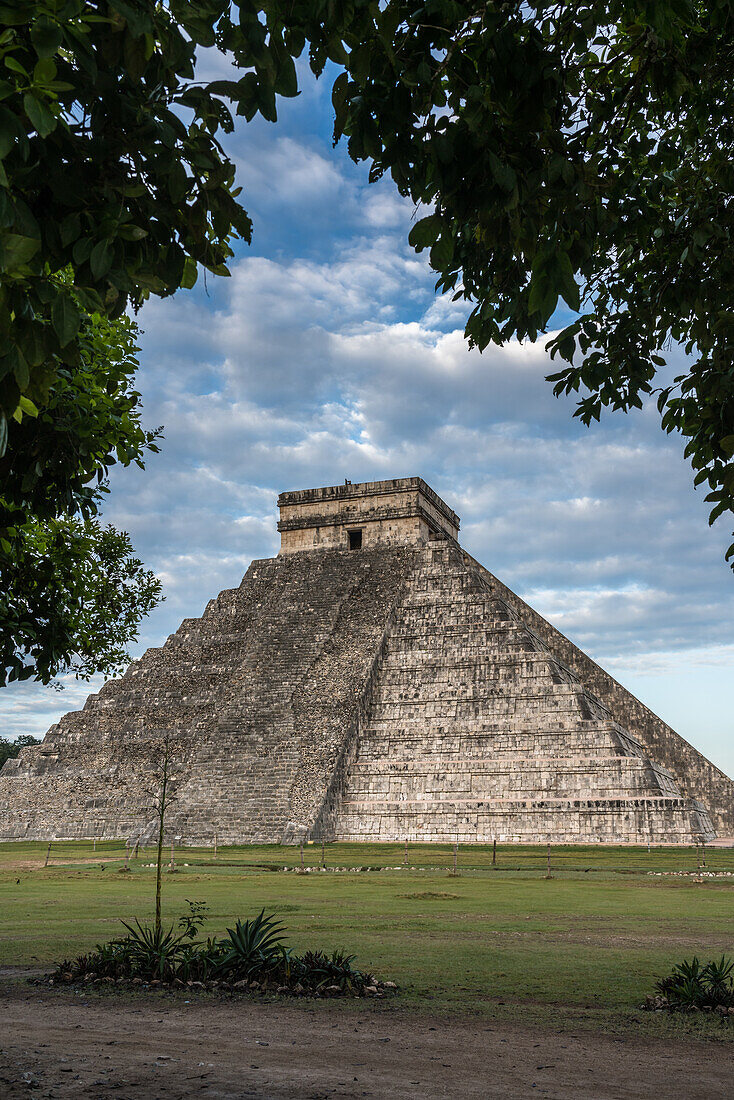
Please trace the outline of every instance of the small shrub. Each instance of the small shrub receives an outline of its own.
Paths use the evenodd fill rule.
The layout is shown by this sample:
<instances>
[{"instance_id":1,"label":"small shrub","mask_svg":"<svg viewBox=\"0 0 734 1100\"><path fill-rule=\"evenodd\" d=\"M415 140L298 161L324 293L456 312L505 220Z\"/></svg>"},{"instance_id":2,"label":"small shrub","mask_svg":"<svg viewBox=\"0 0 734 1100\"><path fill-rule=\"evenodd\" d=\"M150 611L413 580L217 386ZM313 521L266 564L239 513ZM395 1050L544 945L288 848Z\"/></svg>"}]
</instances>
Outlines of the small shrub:
<instances>
[{"instance_id":1,"label":"small shrub","mask_svg":"<svg viewBox=\"0 0 734 1100\"><path fill-rule=\"evenodd\" d=\"M413 900L439 900L456 899L460 896L454 893L430 891L423 891L414 893L399 895L400 897Z\"/></svg>"},{"instance_id":2,"label":"small shrub","mask_svg":"<svg viewBox=\"0 0 734 1100\"><path fill-rule=\"evenodd\" d=\"M192 941L195 940L201 926L205 923L208 918L209 906L202 901L185 899L189 908L189 912L180 918L178 924L182 931L183 937Z\"/></svg>"},{"instance_id":3,"label":"small shrub","mask_svg":"<svg viewBox=\"0 0 734 1100\"><path fill-rule=\"evenodd\" d=\"M230 976L237 979L243 979L256 975L265 976L276 969L283 961L284 949L282 943L282 923L273 915L266 916L263 909L253 920L237 921L234 929L227 929L229 941L220 941L226 950L216 967L219 974Z\"/></svg>"},{"instance_id":4,"label":"small shrub","mask_svg":"<svg viewBox=\"0 0 734 1100\"><path fill-rule=\"evenodd\" d=\"M96 946L95 951L71 961L63 960L51 977L56 981L128 979L172 983L217 981L229 987L241 982L257 982L260 987L311 993L364 995L365 990L373 992L379 984L371 974L361 972L353 965L355 956L338 949L330 955L322 951L309 951L298 957L283 943L283 926L275 914L266 914L264 910L252 919L236 922L225 938L196 941L195 937L207 917L204 903L188 901L190 912L180 919L178 934L173 928L156 930L156 926L122 922L127 931L126 937Z\"/></svg>"},{"instance_id":5,"label":"small shrub","mask_svg":"<svg viewBox=\"0 0 734 1100\"><path fill-rule=\"evenodd\" d=\"M119 943L121 951L133 972L129 975L151 980L172 980L176 977L181 958L185 952L186 934L175 936L172 926L168 931L149 926L143 926L136 919L134 927L123 921L124 927L128 929L128 937Z\"/></svg>"},{"instance_id":6,"label":"small shrub","mask_svg":"<svg viewBox=\"0 0 734 1100\"><path fill-rule=\"evenodd\" d=\"M342 992L362 992L366 986L375 984L372 975L364 974L352 966L355 955L347 955L342 951L336 951L330 956L322 951L306 952L303 956L292 959L292 971L296 976L298 981L306 988L318 991L330 986L338 986Z\"/></svg>"},{"instance_id":7,"label":"small shrub","mask_svg":"<svg viewBox=\"0 0 734 1100\"><path fill-rule=\"evenodd\" d=\"M670 974L656 983L656 995L647 999L644 1008L676 1011L717 1010L723 1015L734 1009L734 961L723 956L719 962L713 961L703 964L696 956L690 961L686 960L674 966Z\"/></svg>"}]
</instances>

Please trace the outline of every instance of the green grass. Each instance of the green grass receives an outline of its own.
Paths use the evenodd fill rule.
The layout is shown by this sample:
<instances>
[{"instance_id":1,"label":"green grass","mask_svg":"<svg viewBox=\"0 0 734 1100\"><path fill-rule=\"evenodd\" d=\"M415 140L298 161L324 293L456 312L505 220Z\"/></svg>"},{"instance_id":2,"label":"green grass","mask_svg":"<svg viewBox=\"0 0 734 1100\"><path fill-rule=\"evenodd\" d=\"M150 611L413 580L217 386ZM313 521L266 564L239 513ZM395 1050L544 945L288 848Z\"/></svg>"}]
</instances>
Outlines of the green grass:
<instances>
[{"instance_id":1,"label":"green grass","mask_svg":"<svg viewBox=\"0 0 734 1100\"><path fill-rule=\"evenodd\" d=\"M573 845L558 845L551 848L552 870L623 873L657 871L696 871L699 864L696 847L632 847ZM300 867L299 848L273 845L220 846L216 860L211 848L178 848L176 859L213 870L236 866ZM403 867L406 847L402 844L339 844L325 845L326 862L329 867ZM76 861L95 857L125 859L125 844L119 841L81 842L52 842L50 862ZM538 870L546 872L547 846L498 844L495 870ZM453 863L452 845L411 844L407 847L409 867L451 868ZM460 846L458 854L459 870L492 870L493 850L491 845ZM0 843L0 868L6 860L45 860L47 845L36 842ZM708 848L705 852L706 870L734 872L734 848ZM303 846L304 866L318 867L321 861L321 844L310 843ZM140 854L139 862L154 859L154 850L150 848ZM170 849L166 849L166 859L170 858Z\"/></svg>"},{"instance_id":2,"label":"green grass","mask_svg":"<svg viewBox=\"0 0 734 1100\"><path fill-rule=\"evenodd\" d=\"M399 982L404 1006L434 1012L473 1013L574 1027L601 1026L611 1030L642 1029L650 1033L734 1036L734 1029L708 1018L667 1017L639 1012L638 1006L657 978L685 956L713 957L734 951L734 878L696 879L648 875L649 871L697 871L697 856L694 848L667 848L557 847L552 850L553 879L545 880L546 848L499 846L494 869L491 846L459 849L459 877L451 877L452 847L410 845L408 869L403 868L403 845L327 845L328 866L399 868L357 873L283 873L282 866L299 867L300 850L263 845L220 849L216 861L210 849L180 849L176 854L178 871L164 879L164 916L173 922L186 910L186 898L206 901L211 910L206 932L219 933L238 916L249 916L263 907L281 913L294 949L344 947L358 955L358 965ZM0 964L50 964L120 933L119 919L152 917L154 880L152 848L122 872L125 849L116 843L54 843L49 867L44 868L45 844L0 844ZM707 849L707 870L734 871L734 849ZM316 867L321 857L320 845L304 847L304 865Z\"/></svg>"}]
</instances>

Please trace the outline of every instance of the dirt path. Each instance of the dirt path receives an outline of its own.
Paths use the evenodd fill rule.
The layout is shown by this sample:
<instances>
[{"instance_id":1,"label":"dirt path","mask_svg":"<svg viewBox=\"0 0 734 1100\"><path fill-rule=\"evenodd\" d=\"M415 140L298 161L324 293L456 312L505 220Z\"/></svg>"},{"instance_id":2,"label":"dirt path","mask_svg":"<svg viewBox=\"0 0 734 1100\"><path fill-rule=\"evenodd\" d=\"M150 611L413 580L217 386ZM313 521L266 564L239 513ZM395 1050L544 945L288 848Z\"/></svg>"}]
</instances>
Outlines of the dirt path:
<instances>
[{"instance_id":1,"label":"dirt path","mask_svg":"<svg viewBox=\"0 0 734 1100\"><path fill-rule=\"evenodd\" d=\"M448 1022L412 1016L405 1011L377 1004L344 1013L330 1002L284 1004L257 1002L198 1003L86 998L81 994L48 992L17 981L0 983L0 1097L4 1100L29 1097L135 1100L303 1098L307 1100L336 1097L399 1098L522 1098L540 1095L558 1100L637 1098L708 1100L733 1096L734 1050L728 1044L615 1039L598 1035L555 1034L481 1021Z\"/></svg>"}]
</instances>

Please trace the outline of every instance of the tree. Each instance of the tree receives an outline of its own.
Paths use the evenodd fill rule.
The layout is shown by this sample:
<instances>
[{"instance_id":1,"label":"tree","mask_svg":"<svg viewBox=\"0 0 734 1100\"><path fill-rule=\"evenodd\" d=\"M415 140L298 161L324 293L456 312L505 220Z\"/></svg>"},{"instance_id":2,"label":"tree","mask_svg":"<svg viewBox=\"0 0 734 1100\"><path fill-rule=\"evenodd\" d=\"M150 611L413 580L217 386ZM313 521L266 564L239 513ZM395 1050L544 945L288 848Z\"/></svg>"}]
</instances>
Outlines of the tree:
<instances>
[{"instance_id":1,"label":"tree","mask_svg":"<svg viewBox=\"0 0 734 1100\"><path fill-rule=\"evenodd\" d=\"M92 519L80 520L64 517L44 522L28 521L20 528L8 551L0 553L0 621L4 625L0 641L0 684L33 677L46 684L62 672L71 672L83 680L97 673L113 675L130 662L127 647L136 638L139 622L160 601L160 582L133 553L128 535Z\"/></svg>"},{"instance_id":2,"label":"tree","mask_svg":"<svg viewBox=\"0 0 734 1100\"><path fill-rule=\"evenodd\" d=\"M0 455L8 444L8 423L24 398L40 409L59 370L81 370L85 314L121 318L129 304L136 310L151 292L164 295L194 283L198 261L214 272L224 272L231 236L238 233L249 239L250 221L235 199L233 166L222 156L214 134L232 129L232 118L222 102L193 81L196 46L215 44L214 23L228 7L224 2L175 0L171 5L146 0L15 0L0 7L0 308Z\"/></svg>"},{"instance_id":3,"label":"tree","mask_svg":"<svg viewBox=\"0 0 734 1100\"><path fill-rule=\"evenodd\" d=\"M234 236L250 241L251 223L238 202L233 168L216 140L234 125L228 103L249 120L257 113L275 122L277 97L298 94L294 60L309 43L309 66L319 76L330 61L342 70L334 82L335 138L346 136L349 155L370 162L372 180L388 171L400 191L426 210L410 234L416 249L428 249L439 287L473 303L466 334L479 349L514 337L534 339L547 329L560 295L581 316L552 339L551 351L566 364L552 377L557 392L580 392L577 413L587 424L606 408L629 410L657 391L664 430L682 432L698 483L708 482L711 520L734 507L734 429L732 191L734 16L729 0L660 0L655 4L582 2L346 0L271 0L262 3L220 0L18 0L1 7L0 61L5 67L0 106L0 348L0 440L23 395L37 405L60 367L78 368L83 310L120 316L126 307L194 284L197 263L224 275ZM196 49L214 46L227 53L245 73L238 81L195 82ZM663 372L671 345L684 346L689 366L674 382ZM74 293L57 279L71 267Z\"/></svg>"},{"instance_id":4,"label":"tree","mask_svg":"<svg viewBox=\"0 0 734 1100\"><path fill-rule=\"evenodd\" d=\"M431 210L413 228L410 239L417 249L429 248L439 288L475 303L465 331L479 349L514 337L534 339L547 328L560 296L581 316L551 340L550 349L567 364L552 377L556 393L581 392L576 414L588 425L606 407L628 411L656 391L664 430L682 432L698 484L709 483L710 522L734 506L734 310L733 96L734 10L728 0L600 3L503 2L480 4L433 0L425 4L392 3L372 9L350 45L346 71L335 82L336 134L347 134L351 157L372 161L371 178L390 172L400 191ZM684 346L688 368L673 380L662 370L672 345Z\"/></svg>"},{"instance_id":5,"label":"tree","mask_svg":"<svg viewBox=\"0 0 734 1100\"><path fill-rule=\"evenodd\" d=\"M126 646L137 636L138 623L160 600L160 583L133 554L128 535L98 521L97 514L107 489L106 474L114 463L143 465L145 450L155 450L159 431L149 432L140 427L140 394L132 387L137 364L136 326L125 317L113 321L97 316L84 319L79 337L80 363L77 369L61 367L49 387L43 408L22 411L10 422L9 445L0 465L0 683L33 676L45 683L64 670L86 679L97 671L110 675L129 661Z\"/></svg>"}]
</instances>

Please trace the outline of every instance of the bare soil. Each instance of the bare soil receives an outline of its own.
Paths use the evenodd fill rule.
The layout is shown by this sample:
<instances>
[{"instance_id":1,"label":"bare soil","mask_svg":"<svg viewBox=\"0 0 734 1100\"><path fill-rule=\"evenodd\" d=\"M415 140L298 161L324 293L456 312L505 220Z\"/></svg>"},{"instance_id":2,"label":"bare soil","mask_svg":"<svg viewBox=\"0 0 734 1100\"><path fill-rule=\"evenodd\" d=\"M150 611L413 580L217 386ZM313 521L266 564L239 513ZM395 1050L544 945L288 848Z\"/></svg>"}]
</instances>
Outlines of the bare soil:
<instances>
[{"instance_id":1,"label":"bare soil","mask_svg":"<svg viewBox=\"0 0 734 1100\"><path fill-rule=\"evenodd\" d=\"M293 1002L177 1000L120 994L100 997L69 989L51 990L31 985L6 970L0 979L0 1098L7 1100L30 1096L92 1100L174 1100L178 1098L303 1098L309 1100L336 1097L504 1098L551 1097L557 1100L675 1097L679 1100L709 1100L731 1096L734 1054L731 1044L562 1033L476 1019L455 1020L433 1019L384 1003Z\"/></svg>"}]
</instances>

